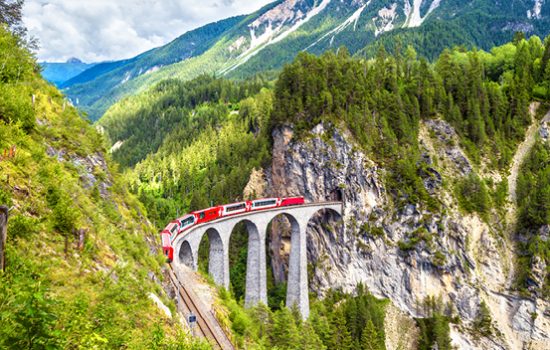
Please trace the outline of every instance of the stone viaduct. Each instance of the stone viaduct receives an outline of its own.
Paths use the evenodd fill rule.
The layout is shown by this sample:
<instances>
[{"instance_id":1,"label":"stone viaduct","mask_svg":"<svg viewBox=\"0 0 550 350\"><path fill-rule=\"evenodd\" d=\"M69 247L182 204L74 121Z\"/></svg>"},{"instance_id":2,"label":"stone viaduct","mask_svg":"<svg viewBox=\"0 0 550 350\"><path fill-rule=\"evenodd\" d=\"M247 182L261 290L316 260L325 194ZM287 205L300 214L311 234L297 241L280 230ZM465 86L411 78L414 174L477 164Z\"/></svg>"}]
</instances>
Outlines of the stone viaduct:
<instances>
[{"instance_id":1,"label":"stone viaduct","mask_svg":"<svg viewBox=\"0 0 550 350\"><path fill-rule=\"evenodd\" d=\"M176 238L172 243L174 250L174 258L173 265L176 270L182 263L196 271L198 268L198 256L199 246L203 236L207 234L210 242L209 255L209 272L216 284L229 288L230 281L229 270L229 241L233 230L238 223L244 222L248 232L248 249L246 279L245 306L252 306L260 302L267 304L266 269L266 238L268 225L276 216L283 215L291 222L291 244L287 285L286 306L296 305L305 319L309 316L309 305L307 268L306 229L309 222L315 214L324 210L336 212L341 218L342 212L342 202L323 202L269 209L245 213L223 218L196 226Z\"/></svg>"}]
</instances>

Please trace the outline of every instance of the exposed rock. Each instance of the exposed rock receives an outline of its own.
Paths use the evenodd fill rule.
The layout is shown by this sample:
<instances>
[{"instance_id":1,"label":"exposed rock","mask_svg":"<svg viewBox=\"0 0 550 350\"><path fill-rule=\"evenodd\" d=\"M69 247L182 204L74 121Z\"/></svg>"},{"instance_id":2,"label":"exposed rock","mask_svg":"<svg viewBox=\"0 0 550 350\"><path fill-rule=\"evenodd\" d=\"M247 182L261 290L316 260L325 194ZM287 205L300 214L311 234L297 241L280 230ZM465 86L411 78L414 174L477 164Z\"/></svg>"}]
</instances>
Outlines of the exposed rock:
<instances>
[{"instance_id":1,"label":"exposed rock","mask_svg":"<svg viewBox=\"0 0 550 350\"><path fill-rule=\"evenodd\" d=\"M46 154L51 157L57 158L58 161L64 161L64 157L66 153L67 152L63 149L57 150L54 148L48 145L46 149Z\"/></svg>"},{"instance_id":2,"label":"exposed rock","mask_svg":"<svg viewBox=\"0 0 550 350\"><path fill-rule=\"evenodd\" d=\"M81 157L75 154L70 156L72 163L79 169L80 179L83 183L83 187L86 189L90 189L97 184L100 194L102 198L106 198L110 195L108 189L111 187L112 183L106 162L102 154L100 153L96 153L86 156L88 157ZM100 178L97 177L101 174Z\"/></svg>"},{"instance_id":3,"label":"exposed rock","mask_svg":"<svg viewBox=\"0 0 550 350\"><path fill-rule=\"evenodd\" d=\"M267 183L263 172L257 169L253 169L250 176L249 181L243 190L243 194L244 198L260 198L265 196Z\"/></svg>"},{"instance_id":4,"label":"exposed rock","mask_svg":"<svg viewBox=\"0 0 550 350\"><path fill-rule=\"evenodd\" d=\"M401 310L412 316L418 317L427 316L421 304L426 297L439 297L443 303L452 303L466 330L476 318L481 300L485 300L492 314L495 326L501 336L490 339L475 340L468 334L453 334L453 341L463 348L515 349L536 341L550 341L549 319L543 311L550 307L547 301L522 299L506 292L507 264L501 252L507 248L494 230L476 216L465 216L457 211L456 206L446 206L441 213L432 213L417 204L395 209L383 186L384 172L356 147L345 132L328 130L319 124L305 140L294 140L292 129L286 126L273 131L273 161L266 173L268 195L279 196L303 195L307 201L318 201L340 199L344 201L344 221L335 223L332 214L322 215L310 222L307 240L308 259L313 265L310 288L321 295L328 289L338 287L351 292L360 281L375 295L388 298ZM435 120L425 122L425 134L429 132L436 140L428 145L425 160L432 178L424 184L435 194L452 198L441 185L442 178L448 174L469 174L473 167L457 144L455 131L447 122ZM275 228L271 233L274 271L276 275L285 270L285 257L280 255L287 240ZM442 154L445 172L441 173L430 165L437 154ZM537 315L538 324L530 322L534 311ZM443 153L434 147L444 147Z\"/></svg>"},{"instance_id":5,"label":"exposed rock","mask_svg":"<svg viewBox=\"0 0 550 350\"><path fill-rule=\"evenodd\" d=\"M386 349L418 349L418 344L419 331L415 322L407 315L394 306L390 304L386 308L386 312L384 320L385 337Z\"/></svg>"},{"instance_id":6,"label":"exposed rock","mask_svg":"<svg viewBox=\"0 0 550 350\"><path fill-rule=\"evenodd\" d=\"M443 148L446 158L452 162L452 166L462 175L469 175L472 171L472 167L470 162L458 145L458 138L453 127L445 121L436 119L426 121L425 124L430 133L433 133L439 142L438 146Z\"/></svg>"}]
</instances>

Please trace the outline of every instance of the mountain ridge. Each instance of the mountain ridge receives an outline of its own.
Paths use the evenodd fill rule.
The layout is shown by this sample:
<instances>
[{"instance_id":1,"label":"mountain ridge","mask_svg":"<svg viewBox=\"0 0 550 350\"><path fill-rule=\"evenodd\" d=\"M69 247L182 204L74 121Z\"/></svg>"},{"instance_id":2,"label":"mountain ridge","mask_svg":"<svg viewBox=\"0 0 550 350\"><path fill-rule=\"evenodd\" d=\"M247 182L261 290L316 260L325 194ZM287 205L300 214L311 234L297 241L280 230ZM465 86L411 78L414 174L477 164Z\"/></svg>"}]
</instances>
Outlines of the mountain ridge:
<instances>
[{"instance_id":1,"label":"mountain ridge","mask_svg":"<svg viewBox=\"0 0 550 350\"><path fill-rule=\"evenodd\" d=\"M190 79L204 73L223 75L236 78L245 78L258 73L280 69L284 63L291 61L298 52L306 50L318 54L330 49L346 46L350 52L372 57L379 42L391 47L395 46L396 38L400 38L402 45L412 44L420 55L430 58L436 57L444 47L462 45L487 49L511 39L515 31L524 30L528 34L547 35L550 27L550 2L525 0L508 3L495 2L488 0L471 0L464 2L453 0L398 0L394 1L374 0L315 1L297 0L281 0L270 4L247 16L239 16L231 23L221 21L208 25L219 34L206 43L200 53L156 67L155 71L144 74L152 66L130 67L135 58L129 61L112 63L118 69L115 77L107 72L99 72L84 79L77 77L65 85L65 91L76 105L89 112L92 120L98 119L109 106L124 97L142 91L166 78ZM152 50L152 55L165 47ZM422 40L424 36L431 37L430 41ZM202 27L188 33L200 31Z\"/></svg>"}]
</instances>

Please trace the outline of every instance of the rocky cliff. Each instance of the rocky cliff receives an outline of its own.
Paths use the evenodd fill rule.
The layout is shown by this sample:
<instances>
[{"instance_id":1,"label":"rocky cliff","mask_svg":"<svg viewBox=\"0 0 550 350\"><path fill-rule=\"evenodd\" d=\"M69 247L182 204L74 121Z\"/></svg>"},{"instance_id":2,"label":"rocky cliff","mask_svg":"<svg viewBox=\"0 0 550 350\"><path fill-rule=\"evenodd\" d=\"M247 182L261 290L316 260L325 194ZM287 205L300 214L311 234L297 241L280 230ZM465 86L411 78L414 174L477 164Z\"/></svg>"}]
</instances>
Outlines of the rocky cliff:
<instances>
[{"instance_id":1,"label":"rocky cliff","mask_svg":"<svg viewBox=\"0 0 550 350\"><path fill-rule=\"evenodd\" d=\"M312 220L308 232L308 259L314 272L310 276L310 288L321 295L329 288L340 287L350 292L361 281L376 295L390 299L394 305L412 317L427 316L423 306L427 298L436 298L452 313L460 318L460 326L452 326L451 335L454 344L461 348L506 349L545 349L550 341L550 302L540 299L521 298L510 291L512 263L512 245L505 236L504 223L489 226L476 215L466 215L460 212L449 183L470 173L473 167L465 154L458 145L456 133L450 125L440 119L422 123L419 141L424 151L423 157L428 170L424 177L424 186L439 198L442 208L439 212L434 213L419 205L396 206L384 186L385 170L380 168L354 145L352 136L348 133L319 125L312 130L309 136L298 141L289 127L277 128L273 133L273 166L265 170L266 194L282 196L302 195L309 201L343 198L345 215L341 219L330 213L320 213L317 220ZM283 280L289 241L276 224L270 236L275 277ZM476 337L472 326L478 315L482 301L488 306L495 331L492 339Z\"/></svg>"}]
</instances>

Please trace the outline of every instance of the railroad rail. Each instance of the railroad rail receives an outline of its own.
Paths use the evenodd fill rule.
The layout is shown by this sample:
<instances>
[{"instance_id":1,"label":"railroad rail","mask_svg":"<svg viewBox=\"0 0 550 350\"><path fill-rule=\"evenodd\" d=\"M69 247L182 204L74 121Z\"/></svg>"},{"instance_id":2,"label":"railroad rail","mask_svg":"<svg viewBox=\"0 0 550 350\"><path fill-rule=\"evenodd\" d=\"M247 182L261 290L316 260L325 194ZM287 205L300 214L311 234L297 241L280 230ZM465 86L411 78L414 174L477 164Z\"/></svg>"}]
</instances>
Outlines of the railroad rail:
<instances>
[{"instance_id":1,"label":"railroad rail","mask_svg":"<svg viewBox=\"0 0 550 350\"><path fill-rule=\"evenodd\" d=\"M231 342L213 315L208 312L204 312L204 307L200 302L192 291L181 283L174 272L171 264L169 264L168 274L172 283L175 288L181 302L186 310L197 316L197 325L202 337L208 339L212 345L219 349L226 350L233 350L235 349Z\"/></svg>"}]
</instances>

